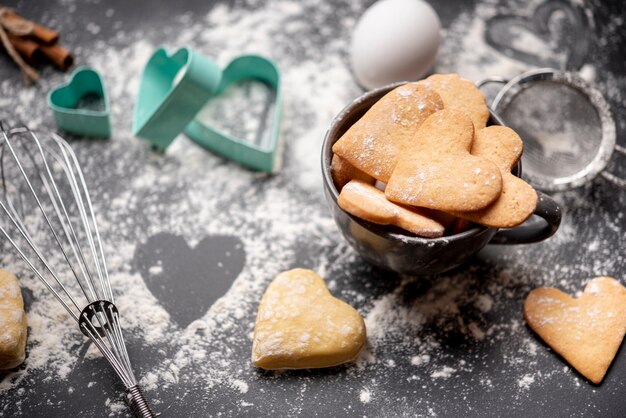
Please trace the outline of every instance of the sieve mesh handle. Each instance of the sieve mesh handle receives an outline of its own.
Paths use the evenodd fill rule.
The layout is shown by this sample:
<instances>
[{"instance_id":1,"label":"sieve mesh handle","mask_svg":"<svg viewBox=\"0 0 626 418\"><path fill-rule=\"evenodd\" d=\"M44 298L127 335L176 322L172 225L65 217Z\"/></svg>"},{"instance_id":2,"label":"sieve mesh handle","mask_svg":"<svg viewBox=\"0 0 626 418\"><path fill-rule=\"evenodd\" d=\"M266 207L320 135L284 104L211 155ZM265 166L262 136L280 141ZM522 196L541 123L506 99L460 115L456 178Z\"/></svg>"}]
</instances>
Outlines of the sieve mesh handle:
<instances>
[{"instance_id":1,"label":"sieve mesh handle","mask_svg":"<svg viewBox=\"0 0 626 418\"><path fill-rule=\"evenodd\" d=\"M476 85L479 89L486 85L491 83L506 84L510 81L509 80L505 78L498 76L489 76L477 82Z\"/></svg>"},{"instance_id":2,"label":"sieve mesh handle","mask_svg":"<svg viewBox=\"0 0 626 418\"><path fill-rule=\"evenodd\" d=\"M604 178L604 179L623 189L626 189L626 179L621 178L609 172L604 171L599 174ZM626 148L619 145L615 145L615 151L616 151L626 157Z\"/></svg>"}]
</instances>

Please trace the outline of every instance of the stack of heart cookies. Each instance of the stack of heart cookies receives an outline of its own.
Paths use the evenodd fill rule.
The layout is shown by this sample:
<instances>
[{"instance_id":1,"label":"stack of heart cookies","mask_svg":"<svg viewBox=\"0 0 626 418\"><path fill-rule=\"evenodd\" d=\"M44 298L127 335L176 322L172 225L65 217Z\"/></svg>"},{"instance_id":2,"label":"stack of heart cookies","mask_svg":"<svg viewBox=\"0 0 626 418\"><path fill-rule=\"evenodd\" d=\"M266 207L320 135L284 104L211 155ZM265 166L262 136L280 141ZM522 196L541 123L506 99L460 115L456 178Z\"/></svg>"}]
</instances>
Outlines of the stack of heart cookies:
<instances>
[{"instance_id":1,"label":"stack of heart cookies","mask_svg":"<svg viewBox=\"0 0 626 418\"><path fill-rule=\"evenodd\" d=\"M516 132L505 126L486 126L490 115L484 96L471 81L463 79L455 74L435 74L424 80L399 86L385 95L376 103L334 144L331 171L336 187L340 192L338 202L341 208L352 215L373 223L397 227L419 236L432 238L462 232L473 223L496 228L509 228L521 224L531 216L537 204L537 194L532 187L511 172L522 155L523 144Z\"/></svg>"}]
</instances>

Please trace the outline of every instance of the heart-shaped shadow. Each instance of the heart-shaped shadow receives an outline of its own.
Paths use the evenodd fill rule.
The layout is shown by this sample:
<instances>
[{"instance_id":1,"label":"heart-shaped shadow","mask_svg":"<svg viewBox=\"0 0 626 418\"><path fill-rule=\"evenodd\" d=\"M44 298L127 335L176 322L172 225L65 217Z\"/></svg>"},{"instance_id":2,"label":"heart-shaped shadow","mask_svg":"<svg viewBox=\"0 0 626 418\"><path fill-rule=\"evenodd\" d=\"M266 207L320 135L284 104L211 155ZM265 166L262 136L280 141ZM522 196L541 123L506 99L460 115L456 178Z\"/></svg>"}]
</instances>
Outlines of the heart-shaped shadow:
<instances>
[{"instance_id":1,"label":"heart-shaped shadow","mask_svg":"<svg viewBox=\"0 0 626 418\"><path fill-rule=\"evenodd\" d=\"M62 84L51 90L48 96L48 103L53 112L57 126L66 132L93 137L110 137L111 133L109 101L104 84L98 72L90 67L80 67L73 72L68 82Z\"/></svg>"},{"instance_id":2,"label":"heart-shaped shadow","mask_svg":"<svg viewBox=\"0 0 626 418\"><path fill-rule=\"evenodd\" d=\"M497 50L517 60L536 66L546 66L558 68L578 69L583 65L589 49L589 25L585 14L582 8L561 0L548 0L536 8L532 16L501 15L493 17L486 22L486 41Z\"/></svg>"},{"instance_id":3,"label":"heart-shaped shadow","mask_svg":"<svg viewBox=\"0 0 626 418\"><path fill-rule=\"evenodd\" d=\"M253 169L268 172L276 171L280 164L279 157L281 106L280 74L275 64L267 58L256 55L242 55L232 60L223 71L220 85L213 97L186 128L185 133L196 143L216 153ZM249 116L244 119L254 123L241 124L243 114Z\"/></svg>"},{"instance_id":4,"label":"heart-shaped shadow","mask_svg":"<svg viewBox=\"0 0 626 418\"><path fill-rule=\"evenodd\" d=\"M179 326L184 327L205 314L215 301L226 293L243 268L246 258L242 242L236 237L223 235L209 236L201 240L195 247L191 248L183 237L168 233L160 233L150 237L146 242L138 246L134 255L133 265L141 274L148 288Z\"/></svg>"}]
</instances>

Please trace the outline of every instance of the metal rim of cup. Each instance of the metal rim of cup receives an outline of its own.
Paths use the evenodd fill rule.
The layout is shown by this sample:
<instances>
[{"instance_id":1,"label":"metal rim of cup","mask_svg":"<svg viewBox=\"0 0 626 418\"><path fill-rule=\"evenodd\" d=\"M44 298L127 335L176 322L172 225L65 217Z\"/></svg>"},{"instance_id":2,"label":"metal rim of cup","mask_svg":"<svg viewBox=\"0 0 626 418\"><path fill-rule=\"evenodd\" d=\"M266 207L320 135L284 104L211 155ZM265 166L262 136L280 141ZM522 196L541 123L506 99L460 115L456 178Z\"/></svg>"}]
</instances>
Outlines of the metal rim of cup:
<instances>
[{"instance_id":1,"label":"metal rim of cup","mask_svg":"<svg viewBox=\"0 0 626 418\"><path fill-rule=\"evenodd\" d=\"M339 194L333 180L330 170L330 164L332 157L332 145L340 138L336 138L331 144L331 134L341 125L343 121L353 110L357 106L364 102L372 101L375 97L380 96L379 99L388 92L400 86L409 83L405 81L389 84L367 92L354 100L341 110L341 111L332 121L330 127L327 131L322 146L322 173L325 187L329 189L334 202L337 206L341 210L353 220L368 230L384 238L400 241L409 244L417 244L438 243L445 244L452 240L460 240L471 237L490 230L495 231L498 229L475 224L471 229L456 234L448 235L436 238L428 238L405 234L388 230L389 226L385 225L379 225L356 217L339 207L337 200ZM500 117L493 111L489 109L492 125L497 125L506 126ZM521 177L521 158L513 172L516 176Z\"/></svg>"}]
</instances>

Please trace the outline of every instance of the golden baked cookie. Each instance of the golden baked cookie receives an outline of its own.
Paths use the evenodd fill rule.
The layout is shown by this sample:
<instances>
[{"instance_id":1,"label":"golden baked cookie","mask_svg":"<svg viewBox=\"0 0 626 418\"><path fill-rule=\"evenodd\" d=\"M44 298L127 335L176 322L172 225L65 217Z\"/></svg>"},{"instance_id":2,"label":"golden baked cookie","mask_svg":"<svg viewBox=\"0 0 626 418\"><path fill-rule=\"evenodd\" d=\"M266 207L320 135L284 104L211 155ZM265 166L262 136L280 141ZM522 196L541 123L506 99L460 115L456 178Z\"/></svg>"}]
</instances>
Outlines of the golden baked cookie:
<instances>
[{"instance_id":1,"label":"golden baked cookie","mask_svg":"<svg viewBox=\"0 0 626 418\"><path fill-rule=\"evenodd\" d=\"M407 142L411 141L419 127L426 118L438 110L443 109L443 103L438 94L428 87L414 83L408 83L389 92L379 100L355 123L348 130L333 146L333 152L346 160L353 166L382 182L387 183L399 156L403 153L403 148Z\"/></svg>"},{"instance_id":2,"label":"golden baked cookie","mask_svg":"<svg viewBox=\"0 0 626 418\"><path fill-rule=\"evenodd\" d=\"M341 191L344 185L354 179L362 181L370 184L374 184L376 180L367 174L353 166L340 156L334 154L331 161L331 174L335 185L338 191Z\"/></svg>"},{"instance_id":3,"label":"golden baked cookie","mask_svg":"<svg viewBox=\"0 0 626 418\"><path fill-rule=\"evenodd\" d=\"M338 199L339 206L348 213L373 223L384 225L394 225L420 236L425 237L441 237L445 230L443 225L427 216L416 209L404 207L393 203L386 199L384 192L371 185L358 180L352 180L343 187Z\"/></svg>"},{"instance_id":4,"label":"golden baked cookie","mask_svg":"<svg viewBox=\"0 0 626 418\"><path fill-rule=\"evenodd\" d=\"M411 142L406 147L395 168L385 191L386 198L394 202L414 206L434 209L446 212L479 210L486 207L498 198L502 190L502 177L497 166L488 160L470 154L474 132L473 123L466 114L458 110L445 109L437 112L426 119Z\"/></svg>"},{"instance_id":5,"label":"golden baked cookie","mask_svg":"<svg viewBox=\"0 0 626 418\"><path fill-rule=\"evenodd\" d=\"M418 82L431 88L439 94L443 102L445 109L456 109L464 111L472 120L476 131L485 127L489 117L489 113L484 95L476 86L472 81L461 78L458 74L451 74L433 74L426 79Z\"/></svg>"},{"instance_id":6,"label":"golden baked cookie","mask_svg":"<svg viewBox=\"0 0 626 418\"><path fill-rule=\"evenodd\" d=\"M522 154L523 144L521 139L512 129L502 126L491 126L482 129L477 132L472 145L471 154L491 161L499 167L502 177L502 193L492 204L481 210L470 212L453 212L454 215L488 227L509 228L522 224L533 214L537 204L538 196L534 189L522 179L512 174L511 170L515 167Z\"/></svg>"},{"instance_id":7,"label":"golden baked cookie","mask_svg":"<svg viewBox=\"0 0 626 418\"><path fill-rule=\"evenodd\" d=\"M530 328L571 365L593 383L598 384L602 381L622 342L626 329L626 288L615 279L608 277L598 277L588 283L581 297L575 299L554 288L537 288L528 295L524 304L524 316Z\"/></svg>"}]
</instances>

